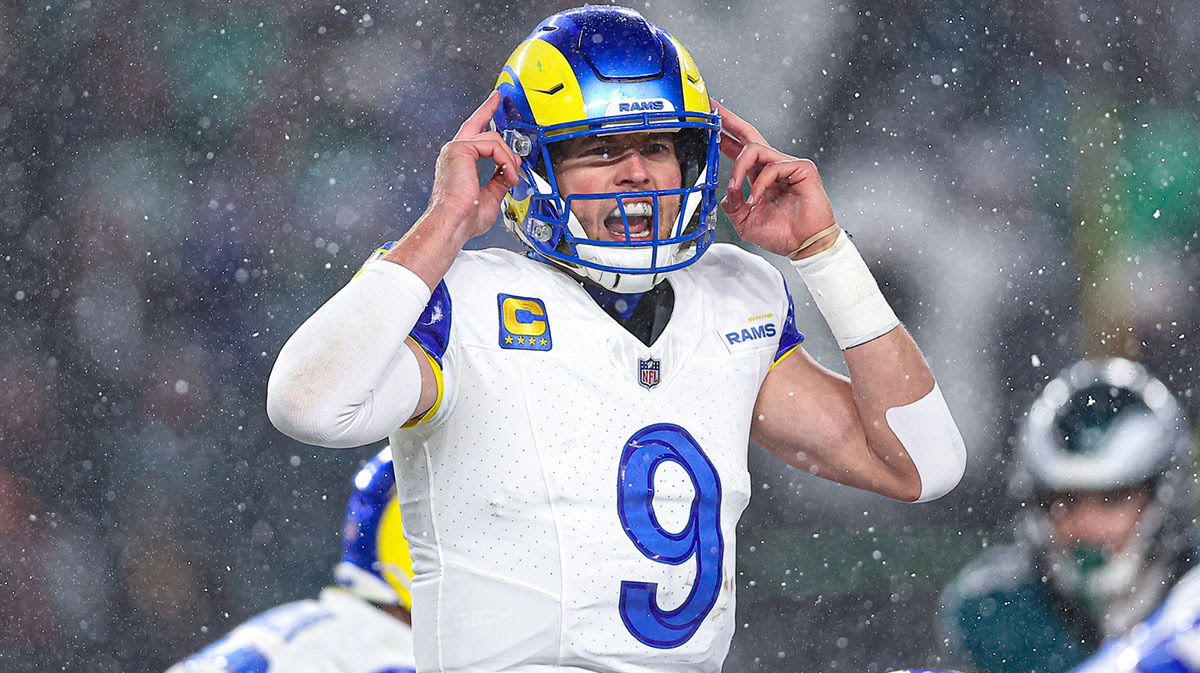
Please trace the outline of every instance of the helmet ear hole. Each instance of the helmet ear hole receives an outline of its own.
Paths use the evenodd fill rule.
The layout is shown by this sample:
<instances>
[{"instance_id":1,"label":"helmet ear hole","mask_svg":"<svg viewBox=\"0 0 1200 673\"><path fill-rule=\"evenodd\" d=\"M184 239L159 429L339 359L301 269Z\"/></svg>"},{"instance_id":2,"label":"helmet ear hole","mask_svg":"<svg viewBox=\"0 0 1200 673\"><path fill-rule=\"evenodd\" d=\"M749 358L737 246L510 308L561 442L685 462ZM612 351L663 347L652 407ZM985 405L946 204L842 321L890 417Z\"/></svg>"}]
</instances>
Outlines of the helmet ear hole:
<instances>
[{"instance_id":1,"label":"helmet ear hole","mask_svg":"<svg viewBox=\"0 0 1200 673\"><path fill-rule=\"evenodd\" d=\"M695 184L698 179L706 161L706 145L703 132L698 129L682 129L676 134L675 149L680 165L683 186Z\"/></svg>"}]
</instances>

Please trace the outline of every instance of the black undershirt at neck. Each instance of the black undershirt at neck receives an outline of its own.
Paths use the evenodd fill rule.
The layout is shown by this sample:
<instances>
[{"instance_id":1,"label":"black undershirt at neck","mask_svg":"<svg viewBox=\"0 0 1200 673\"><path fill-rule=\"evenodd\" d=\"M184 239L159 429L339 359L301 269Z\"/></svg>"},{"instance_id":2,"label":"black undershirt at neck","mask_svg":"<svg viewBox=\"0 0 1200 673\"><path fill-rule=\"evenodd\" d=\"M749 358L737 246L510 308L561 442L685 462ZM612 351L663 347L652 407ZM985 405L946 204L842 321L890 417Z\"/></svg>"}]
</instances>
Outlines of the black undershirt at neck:
<instances>
[{"instance_id":1,"label":"black undershirt at neck","mask_svg":"<svg viewBox=\"0 0 1200 673\"><path fill-rule=\"evenodd\" d=\"M650 290L640 295L624 295L606 291L600 288L590 285L585 286L589 293L601 308L635 337L648 346L652 345L664 330L672 315L674 303L674 293L669 281L663 281ZM636 304L630 313L626 307L630 300ZM628 317L622 317L623 307Z\"/></svg>"}]
</instances>

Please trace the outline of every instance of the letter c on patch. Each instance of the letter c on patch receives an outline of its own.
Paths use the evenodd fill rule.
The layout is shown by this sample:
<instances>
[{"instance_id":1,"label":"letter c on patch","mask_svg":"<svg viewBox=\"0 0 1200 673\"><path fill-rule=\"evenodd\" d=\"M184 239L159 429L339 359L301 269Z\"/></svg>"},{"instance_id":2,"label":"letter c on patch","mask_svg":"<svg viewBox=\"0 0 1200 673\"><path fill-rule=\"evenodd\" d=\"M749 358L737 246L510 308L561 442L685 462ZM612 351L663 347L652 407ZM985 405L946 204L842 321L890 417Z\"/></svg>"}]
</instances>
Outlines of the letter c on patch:
<instances>
[{"instance_id":1,"label":"letter c on patch","mask_svg":"<svg viewBox=\"0 0 1200 673\"><path fill-rule=\"evenodd\" d=\"M503 317L505 329L512 334L527 336L542 336L547 330L547 324L544 309L540 303L533 300L514 297L506 297L503 304Z\"/></svg>"}]
</instances>

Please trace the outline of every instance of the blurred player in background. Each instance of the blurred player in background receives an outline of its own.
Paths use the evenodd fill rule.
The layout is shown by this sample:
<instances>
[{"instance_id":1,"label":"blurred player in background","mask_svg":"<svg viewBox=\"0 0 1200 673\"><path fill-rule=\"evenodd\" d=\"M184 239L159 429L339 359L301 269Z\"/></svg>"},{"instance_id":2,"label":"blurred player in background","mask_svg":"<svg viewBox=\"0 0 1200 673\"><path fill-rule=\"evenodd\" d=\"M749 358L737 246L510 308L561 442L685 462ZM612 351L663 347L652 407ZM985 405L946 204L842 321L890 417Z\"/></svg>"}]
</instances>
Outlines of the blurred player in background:
<instances>
[{"instance_id":1,"label":"blurred player in background","mask_svg":"<svg viewBox=\"0 0 1200 673\"><path fill-rule=\"evenodd\" d=\"M822 477L905 501L931 501L955 486L966 464L962 439L925 360L884 299L863 260L838 226L814 163L773 150L753 126L711 100L694 60L674 38L630 9L593 5L550 16L513 52L493 92L440 153L429 207L400 242L384 246L350 283L298 329L281 351L268 384L268 411L277 428L304 442L335 447L355 446L390 436L400 479L399 491L416 569L414 631L421 671L720 671L734 629L735 527L751 493L746 450L751 439L788 463ZM723 208L744 240L790 259L794 272L806 282L844 352L850 380L823 368L802 350L784 277L758 255L713 242L720 152L734 161ZM501 214L528 251L462 251L463 244L488 230ZM476 177L480 159L497 168L485 186Z\"/></svg>"},{"instance_id":2,"label":"blurred player in background","mask_svg":"<svg viewBox=\"0 0 1200 673\"><path fill-rule=\"evenodd\" d=\"M963 570L944 596L942 618L953 663L981 673L1061 673L1082 662L1107 639L1125 633L1158 606L1167 591L1195 561L1193 441L1180 405L1166 387L1136 363L1121 359L1079 361L1048 384L1030 409L1017 446L1012 491L1022 505L1016 545L993 549Z\"/></svg>"},{"instance_id":3,"label":"blurred player in background","mask_svg":"<svg viewBox=\"0 0 1200 673\"><path fill-rule=\"evenodd\" d=\"M276 607L243 623L226 636L170 668L168 673L412 673L415 669L411 628L411 561L402 528L390 451L385 448L356 473L345 519L342 556L334 571L335 586L324 589L317 599L302 600Z\"/></svg>"}]
</instances>

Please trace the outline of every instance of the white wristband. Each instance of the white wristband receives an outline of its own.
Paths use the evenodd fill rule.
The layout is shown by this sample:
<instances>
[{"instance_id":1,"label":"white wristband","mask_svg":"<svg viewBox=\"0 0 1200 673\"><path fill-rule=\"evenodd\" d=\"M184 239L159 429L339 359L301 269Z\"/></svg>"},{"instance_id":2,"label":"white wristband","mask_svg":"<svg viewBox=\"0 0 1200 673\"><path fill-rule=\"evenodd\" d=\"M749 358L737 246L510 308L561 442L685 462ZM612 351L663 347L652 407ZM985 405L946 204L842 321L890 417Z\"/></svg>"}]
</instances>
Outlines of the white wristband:
<instances>
[{"instance_id":1,"label":"white wristband","mask_svg":"<svg viewBox=\"0 0 1200 673\"><path fill-rule=\"evenodd\" d=\"M882 294L868 267L846 234L843 230L831 247L813 256L792 261L830 328L840 348L844 350L868 342L894 329L900 322Z\"/></svg>"}]
</instances>

